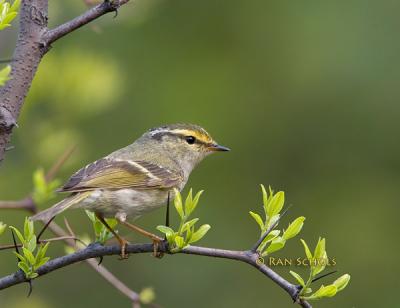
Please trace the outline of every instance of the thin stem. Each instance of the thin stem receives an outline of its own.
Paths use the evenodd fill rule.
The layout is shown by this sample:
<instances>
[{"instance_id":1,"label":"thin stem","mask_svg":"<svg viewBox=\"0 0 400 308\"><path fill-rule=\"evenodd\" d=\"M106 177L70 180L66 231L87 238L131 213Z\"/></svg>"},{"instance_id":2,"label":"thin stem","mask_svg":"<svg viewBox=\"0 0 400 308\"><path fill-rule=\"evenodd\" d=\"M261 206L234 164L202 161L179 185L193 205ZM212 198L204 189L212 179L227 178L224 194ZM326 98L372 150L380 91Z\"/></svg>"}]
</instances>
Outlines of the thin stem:
<instances>
[{"instance_id":1,"label":"thin stem","mask_svg":"<svg viewBox=\"0 0 400 308\"><path fill-rule=\"evenodd\" d=\"M98 18L105 14L112 12L117 11L119 7L130 1L128 0L115 0L113 1L109 0L101 3L91 8L87 11L81 15L53 29L48 31L43 37L43 44L50 45L57 40L70 33L85 25Z\"/></svg>"}]
</instances>

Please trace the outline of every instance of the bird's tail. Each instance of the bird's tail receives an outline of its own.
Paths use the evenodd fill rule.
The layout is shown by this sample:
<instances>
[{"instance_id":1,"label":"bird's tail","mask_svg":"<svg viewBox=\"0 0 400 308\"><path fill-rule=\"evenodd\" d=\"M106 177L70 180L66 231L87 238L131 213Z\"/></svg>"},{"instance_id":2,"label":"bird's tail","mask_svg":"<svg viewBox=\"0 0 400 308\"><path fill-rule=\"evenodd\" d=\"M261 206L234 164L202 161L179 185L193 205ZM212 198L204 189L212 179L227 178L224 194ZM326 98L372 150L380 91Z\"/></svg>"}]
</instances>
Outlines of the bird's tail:
<instances>
[{"instance_id":1,"label":"bird's tail","mask_svg":"<svg viewBox=\"0 0 400 308\"><path fill-rule=\"evenodd\" d=\"M34 221L39 220L46 222L48 221L55 216L81 201L87 197L92 192L81 192L83 193L78 193L70 196L61 201L49 208L34 215L35 216L33 216L29 218Z\"/></svg>"}]
</instances>

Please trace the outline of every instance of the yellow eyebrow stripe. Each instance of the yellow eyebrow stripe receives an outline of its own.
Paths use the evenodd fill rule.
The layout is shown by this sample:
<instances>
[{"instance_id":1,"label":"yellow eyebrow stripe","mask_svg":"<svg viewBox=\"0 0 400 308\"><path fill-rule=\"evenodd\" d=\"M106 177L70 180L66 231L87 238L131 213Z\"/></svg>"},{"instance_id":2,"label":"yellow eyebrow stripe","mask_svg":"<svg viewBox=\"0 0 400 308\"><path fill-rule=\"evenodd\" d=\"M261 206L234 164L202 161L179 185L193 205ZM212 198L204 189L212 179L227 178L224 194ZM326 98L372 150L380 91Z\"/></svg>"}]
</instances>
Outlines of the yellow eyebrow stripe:
<instances>
[{"instance_id":1,"label":"yellow eyebrow stripe","mask_svg":"<svg viewBox=\"0 0 400 308\"><path fill-rule=\"evenodd\" d=\"M213 141L211 137L210 136L206 134L196 130L178 129L170 130L172 131L170 132L174 134L179 134L187 136L193 136L200 141L206 143L210 143Z\"/></svg>"}]
</instances>

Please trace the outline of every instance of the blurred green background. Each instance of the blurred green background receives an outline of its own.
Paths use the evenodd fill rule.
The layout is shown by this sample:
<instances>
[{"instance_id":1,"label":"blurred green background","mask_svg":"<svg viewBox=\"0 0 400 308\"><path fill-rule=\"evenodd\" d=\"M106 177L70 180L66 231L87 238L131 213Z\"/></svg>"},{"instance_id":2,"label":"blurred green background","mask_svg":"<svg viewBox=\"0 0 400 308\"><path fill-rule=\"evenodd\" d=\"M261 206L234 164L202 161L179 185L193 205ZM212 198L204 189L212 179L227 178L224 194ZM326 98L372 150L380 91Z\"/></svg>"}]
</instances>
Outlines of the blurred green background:
<instances>
[{"instance_id":1,"label":"blurred green background","mask_svg":"<svg viewBox=\"0 0 400 308\"><path fill-rule=\"evenodd\" d=\"M400 2L388 0L378 1L240 1L137 0L123 7L115 19L109 15L59 41L44 59L30 91L12 142L16 149L9 153L1 167L0 182L0 199L21 199L32 189L32 171L41 166L47 169L73 143L79 148L58 175L64 181L78 168L133 141L149 128L165 123L190 122L202 125L222 144L232 148L232 152L210 157L193 173L187 187L205 190L197 214L203 223L209 223L213 228L200 244L231 249L247 249L257 240L259 230L247 211L261 209L260 182L286 192L287 203L293 206L281 226L300 215L307 217L301 236L314 247L319 235L326 237L328 255L336 258L339 274L350 273L352 277L349 287L334 298L316 302L315 307L377 307L393 307L399 304L395 289L398 282L400 248L396 236L400 208L398 202L400 157L399 128L400 105L399 18ZM182 255L168 256L158 260L148 255L132 255L128 261L119 262L116 257L106 257L103 264L136 291L151 285L156 291L156 303L164 307L293 307L287 294L260 273L245 265L229 261ZM33 295L26 300L27 285L20 285L0 292L0 306L5 307L130 307L129 301L83 263L59 270L35 281ZM78 1L50 1L50 23L53 27L85 10L84 4ZM91 225L82 210L65 213L77 234L91 234ZM0 57L10 57L15 44L17 23L0 35ZM11 252L1 252L0 276L16 271L15 259ZM139 220L138 224L151 230L164 221L164 211L160 210ZM288 242L281 255L288 257L304 256L299 237ZM25 213L2 210L0 220L21 227ZM49 252L54 257L65 253L60 243L51 245ZM290 280L289 267L275 269ZM9 235L3 235L0 242L10 243ZM129 233L130 240L144 241ZM305 274L306 269L290 268ZM327 283L335 278L330 277L322 282Z\"/></svg>"}]
</instances>

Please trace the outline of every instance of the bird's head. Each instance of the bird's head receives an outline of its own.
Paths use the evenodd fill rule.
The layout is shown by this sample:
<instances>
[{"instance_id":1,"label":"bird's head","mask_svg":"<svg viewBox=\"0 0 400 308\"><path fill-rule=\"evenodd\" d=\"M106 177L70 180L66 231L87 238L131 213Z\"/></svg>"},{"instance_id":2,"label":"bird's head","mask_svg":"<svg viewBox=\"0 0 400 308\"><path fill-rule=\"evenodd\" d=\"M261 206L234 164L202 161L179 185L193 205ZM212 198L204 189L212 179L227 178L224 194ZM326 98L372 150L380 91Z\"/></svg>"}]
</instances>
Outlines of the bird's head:
<instances>
[{"instance_id":1,"label":"bird's head","mask_svg":"<svg viewBox=\"0 0 400 308\"><path fill-rule=\"evenodd\" d=\"M205 129L197 125L191 124L172 124L151 129L142 136L147 139L151 139L153 144L157 144L161 147L158 147L163 153L176 161L186 171L190 172L203 158L212 153L222 151L229 151L229 148L219 145L210 135Z\"/></svg>"}]
</instances>

